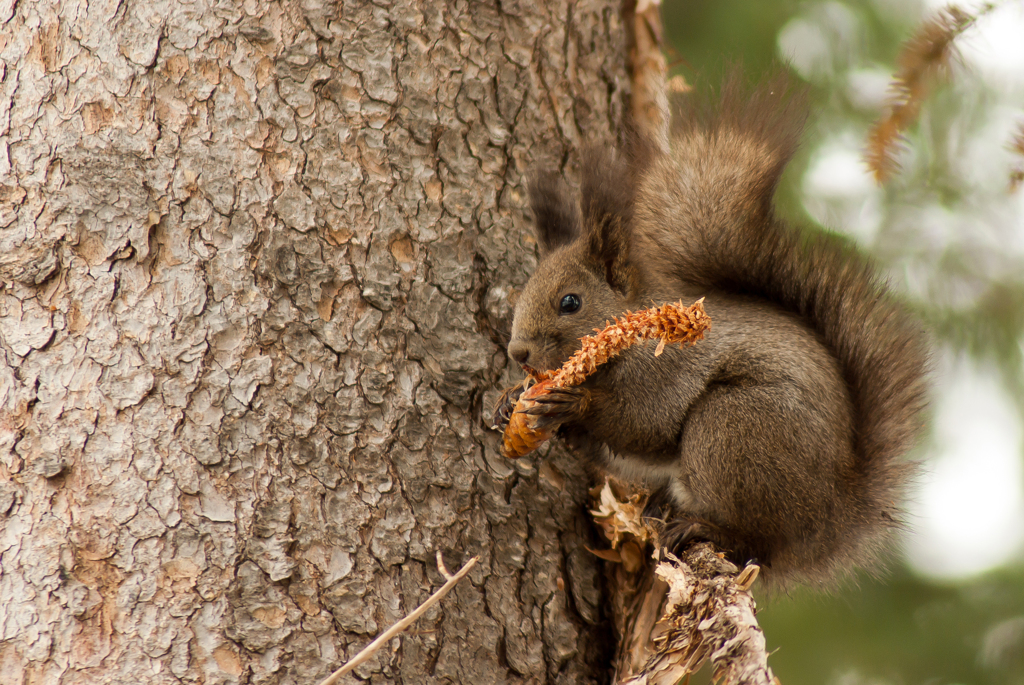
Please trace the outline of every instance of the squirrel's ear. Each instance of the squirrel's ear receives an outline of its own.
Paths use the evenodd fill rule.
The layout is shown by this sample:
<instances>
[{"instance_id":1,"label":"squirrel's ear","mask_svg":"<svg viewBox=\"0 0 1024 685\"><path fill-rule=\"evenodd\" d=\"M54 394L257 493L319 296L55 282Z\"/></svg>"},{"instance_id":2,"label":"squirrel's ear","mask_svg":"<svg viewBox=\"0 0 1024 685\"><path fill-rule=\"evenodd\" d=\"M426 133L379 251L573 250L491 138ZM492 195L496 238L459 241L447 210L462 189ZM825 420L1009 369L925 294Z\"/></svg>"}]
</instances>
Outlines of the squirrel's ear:
<instances>
[{"instance_id":1,"label":"squirrel's ear","mask_svg":"<svg viewBox=\"0 0 1024 685\"><path fill-rule=\"evenodd\" d=\"M583 154L581 196L582 221L590 255L603 267L605 278L611 287L623 293L631 293L639 284L639 274L629 260L630 238L634 194L633 189L633 175L622 157L612 158L605 152L593 149Z\"/></svg>"},{"instance_id":2,"label":"squirrel's ear","mask_svg":"<svg viewBox=\"0 0 1024 685\"><path fill-rule=\"evenodd\" d=\"M530 184L528 189L530 205L534 214L536 235L542 258L559 247L575 240L580 235L580 223L578 207L575 200L560 177L552 172L544 172L537 176Z\"/></svg>"}]
</instances>

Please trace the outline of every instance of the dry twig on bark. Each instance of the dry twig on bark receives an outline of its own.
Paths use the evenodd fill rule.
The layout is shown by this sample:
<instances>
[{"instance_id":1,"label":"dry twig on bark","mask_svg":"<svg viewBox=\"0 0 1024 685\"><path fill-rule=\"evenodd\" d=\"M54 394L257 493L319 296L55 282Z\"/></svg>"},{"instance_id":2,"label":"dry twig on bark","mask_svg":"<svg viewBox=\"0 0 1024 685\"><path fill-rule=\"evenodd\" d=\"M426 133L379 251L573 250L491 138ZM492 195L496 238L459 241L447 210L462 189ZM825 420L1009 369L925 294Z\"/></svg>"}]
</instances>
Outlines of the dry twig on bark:
<instances>
[{"instance_id":1,"label":"dry twig on bark","mask_svg":"<svg viewBox=\"0 0 1024 685\"><path fill-rule=\"evenodd\" d=\"M367 660L391 639L399 635L407 629L431 607L445 597L452 588L472 570L478 561L479 557L473 557L454 575L450 574L445 565L440 550L437 554L438 571L446 578L446 582L416 609L384 632L363 649L354 657L324 680L318 685L334 685L345 675Z\"/></svg>"}]
</instances>

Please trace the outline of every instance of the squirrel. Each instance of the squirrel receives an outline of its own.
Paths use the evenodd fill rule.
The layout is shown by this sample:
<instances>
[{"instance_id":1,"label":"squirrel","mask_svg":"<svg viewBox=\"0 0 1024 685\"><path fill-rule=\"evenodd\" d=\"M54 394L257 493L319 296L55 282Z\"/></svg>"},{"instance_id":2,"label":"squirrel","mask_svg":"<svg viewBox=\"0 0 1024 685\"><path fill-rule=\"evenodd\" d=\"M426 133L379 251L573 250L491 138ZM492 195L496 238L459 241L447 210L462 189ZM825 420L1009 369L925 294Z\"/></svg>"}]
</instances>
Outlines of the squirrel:
<instances>
[{"instance_id":1,"label":"squirrel","mask_svg":"<svg viewBox=\"0 0 1024 685\"><path fill-rule=\"evenodd\" d=\"M675 551L694 541L711 541L739 564L756 561L769 581L830 584L855 565L873 566L893 530L901 526L899 503L916 466L902 458L923 431L928 347L919 324L891 294L871 263L844 240L824 232L798 231L775 216L772 199L784 168L794 153L806 118L803 94L780 75L751 90L736 76L726 80L717 97L686 103L674 118L668 151L633 133L621 154L591 151L584 156L578 193L553 172L541 173L528 187L541 261L515 305L508 356L528 371L557 369L580 345L580 339L628 310L703 297L713 328L693 347L668 346L656 359L654 342L634 346L603 366L579 386L549 392L532 411L541 426L554 427L571 450L617 476L647 483L666 518L661 541ZM506 425L514 394L494 414L498 428Z\"/></svg>"}]
</instances>

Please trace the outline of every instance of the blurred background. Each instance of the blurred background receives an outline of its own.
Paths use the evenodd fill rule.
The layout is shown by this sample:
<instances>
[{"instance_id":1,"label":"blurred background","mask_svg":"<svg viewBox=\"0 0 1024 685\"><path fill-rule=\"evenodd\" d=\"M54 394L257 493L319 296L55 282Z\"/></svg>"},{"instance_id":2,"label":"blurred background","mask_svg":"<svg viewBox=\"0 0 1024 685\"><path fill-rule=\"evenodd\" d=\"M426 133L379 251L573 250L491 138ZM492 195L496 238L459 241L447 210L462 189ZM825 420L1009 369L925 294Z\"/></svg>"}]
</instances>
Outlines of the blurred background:
<instances>
[{"instance_id":1,"label":"blurred background","mask_svg":"<svg viewBox=\"0 0 1024 685\"><path fill-rule=\"evenodd\" d=\"M784 685L1024 684L1024 314L1024 183L1014 189L1013 178L1024 176L1024 154L1013 149L1015 135L1024 140L1024 1L956 5L981 17L955 40L960 56L946 81L932 89L896 158L900 169L879 186L863 161L869 129L884 111L902 45L945 4L928 0L799 1L793 0L663 0L663 17L672 71L698 87L729 63L741 62L753 78L776 60L786 63L813 88L813 112L801 153L789 169L779 196L780 212L795 222L812 222L849 235L877 259L927 323L936 341L931 433L918 455L926 469L915 490L903 552L882 582L864 576L831 596L804 590L761 601L760 619L773 653L771 664Z\"/></svg>"}]
</instances>

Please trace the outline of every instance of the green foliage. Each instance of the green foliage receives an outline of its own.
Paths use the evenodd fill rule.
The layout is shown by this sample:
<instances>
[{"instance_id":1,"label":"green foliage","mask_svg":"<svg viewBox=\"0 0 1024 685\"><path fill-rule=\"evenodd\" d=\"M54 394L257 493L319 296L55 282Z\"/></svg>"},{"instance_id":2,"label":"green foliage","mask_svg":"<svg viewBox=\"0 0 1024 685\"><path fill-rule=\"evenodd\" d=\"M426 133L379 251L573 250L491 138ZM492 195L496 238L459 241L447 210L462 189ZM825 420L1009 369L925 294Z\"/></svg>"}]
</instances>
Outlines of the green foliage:
<instances>
[{"instance_id":1,"label":"green foliage","mask_svg":"<svg viewBox=\"0 0 1024 685\"><path fill-rule=\"evenodd\" d=\"M926 583L903 571L883 581L865 581L858 587L833 595L817 594L807 590L762 602L758 618L773 653L770 662L777 676L787 685L834 683L845 685L933 683L988 685L1024 683L1024 573L1019 569L994 573L967 584L941 585Z\"/></svg>"}]
</instances>

